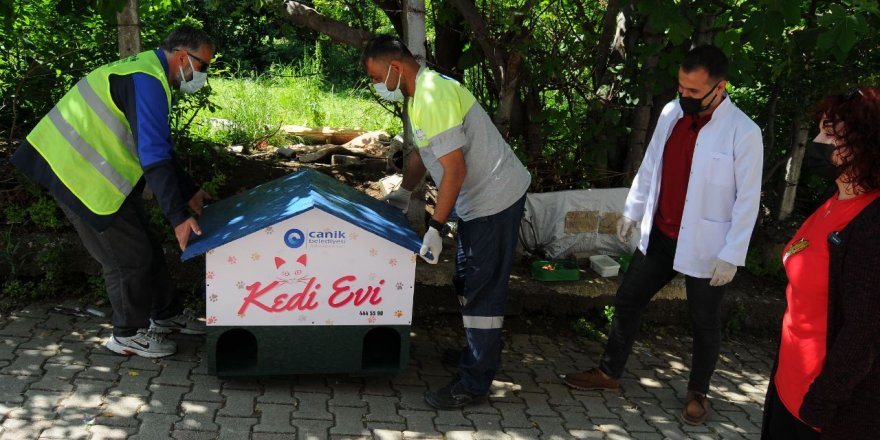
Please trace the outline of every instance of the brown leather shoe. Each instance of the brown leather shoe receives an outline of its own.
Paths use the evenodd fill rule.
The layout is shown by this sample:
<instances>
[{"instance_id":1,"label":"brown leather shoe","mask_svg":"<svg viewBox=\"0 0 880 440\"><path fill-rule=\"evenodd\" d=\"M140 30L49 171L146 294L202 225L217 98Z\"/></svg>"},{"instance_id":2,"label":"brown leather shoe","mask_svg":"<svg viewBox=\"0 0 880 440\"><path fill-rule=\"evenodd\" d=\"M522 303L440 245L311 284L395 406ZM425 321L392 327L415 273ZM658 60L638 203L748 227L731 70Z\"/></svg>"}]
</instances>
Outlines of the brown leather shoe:
<instances>
[{"instance_id":1,"label":"brown leather shoe","mask_svg":"<svg viewBox=\"0 0 880 440\"><path fill-rule=\"evenodd\" d=\"M594 390L619 390L619 380L609 376L597 368L592 369L578 373L567 374L564 378L564 382L572 388L585 391Z\"/></svg>"},{"instance_id":2,"label":"brown leather shoe","mask_svg":"<svg viewBox=\"0 0 880 440\"><path fill-rule=\"evenodd\" d=\"M681 421L690 425L703 425L709 414L710 405L706 395L700 392L688 390L686 397L684 407L681 414Z\"/></svg>"}]
</instances>

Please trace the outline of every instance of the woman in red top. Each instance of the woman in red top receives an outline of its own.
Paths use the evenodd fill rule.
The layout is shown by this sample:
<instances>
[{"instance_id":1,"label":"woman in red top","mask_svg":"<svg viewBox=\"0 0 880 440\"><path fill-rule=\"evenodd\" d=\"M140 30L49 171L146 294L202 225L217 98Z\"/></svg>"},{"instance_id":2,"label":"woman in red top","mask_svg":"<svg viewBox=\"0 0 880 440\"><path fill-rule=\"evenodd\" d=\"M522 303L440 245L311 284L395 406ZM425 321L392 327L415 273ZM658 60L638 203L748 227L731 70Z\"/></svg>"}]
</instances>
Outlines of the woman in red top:
<instances>
[{"instance_id":1,"label":"woman in red top","mask_svg":"<svg viewBox=\"0 0 880 440\"><path fill-rule=\"evenodd\" d=\"M822 153L839 190L807 219L784 249L783 263L789 282L786 291L788 304L783 319L779 353L765 402L762 439L880 439L880 199L880 89L864 87L850 90L847 94L827 98L820 104L817 115L820 131L810 148Z\"/></svg>"}]
</instances>

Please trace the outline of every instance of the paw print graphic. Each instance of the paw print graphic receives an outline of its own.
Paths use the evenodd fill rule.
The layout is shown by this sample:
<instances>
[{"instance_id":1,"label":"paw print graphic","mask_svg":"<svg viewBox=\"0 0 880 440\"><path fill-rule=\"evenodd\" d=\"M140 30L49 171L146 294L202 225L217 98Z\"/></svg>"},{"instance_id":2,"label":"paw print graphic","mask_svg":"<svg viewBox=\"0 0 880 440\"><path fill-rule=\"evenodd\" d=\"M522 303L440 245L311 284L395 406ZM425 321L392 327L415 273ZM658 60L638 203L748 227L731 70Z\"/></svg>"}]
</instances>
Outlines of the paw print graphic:
<instances>
[{"instance_id":1,"label":"paw print graphic","mask_svg":"<svg viewBox=\"0 0 880 440\"><path fill-rule=\"evenodd\" d=\"M236 264L237 262L237 258L234 256L230 256L229 258L228 256L227 262L230 264Z\"/></svg>"},{"instance_id":2,"label":"paw print graphic","mask_svg":"<svg viewBox=\"0 0 880 440\"><path fill-rule=\"evenodd\" d=\"M394 312L394 316L398 318L401 318L403 316L403 312L401 310L397 310Z\"/></svg>"},{"instance_id":3,"label":"paw print graphic","mask_svg":"<svg viewBox=\"0 0 880 440\"><path fill-rule=\"evenodd\" d=\"M397 282L396 285L395 284L397 290L402 290L404 285L403 284L402 282Z\"/></svg>"},{"instance_id":4,"label":"paw print graphic","mask_svg":"<svg viewBox=\"0 0 880 440\"><path fill-rule=\"evenodd\" d=\"M272 226L269 226L264 230L266 234L270 235L273 234L274 230Z\"/></svg>"},{"instance_id":5,"label":"paw print graphic","mask_svg":"<svg viewBox=\"0 0 880 440\"><path fill-rule=\"evenodd\" d=\"M213 255L215 252L215 250L213 249L210 250L206 253L209 255Z\"/></svg>"},{"instance_id":6,"label":"paw print graphic","mask_svg":"<svg viewBox=\"0 0 880 440\"><path fill-rule=\"evenodd\" d=\"M239 289L244 289L245 285L245 284L243 281L239 281L236 283L236 287Z\"/></svg>"},{"instance_id":7,"label":"paw print graphic","mask_svg":"<svg viewBox=\"0 0 880 440\"><path fill-rule=\"evenodd\" d=\"M212 325L216 323L217 321L217 320L216 316L210 316L207 320L207 324Z\"/></svg>"},{"instance_id":8,"label":"paw print graphic","mask_svg":"<svg viewBox=\"0 0 880 440\"><path fill-rule=\"evenodd\" d=\"M210 271L206 273L206 279L210 279L208 280L214 279L214 275L215 275L213 271Z\"/></svg>"},{"instance_id":9,"label":"paw print graphic","mask_svg":"<svg viewBox=\"0 0 880 440\"><path fill-rule=\"evenodd\" d=\"M397 259L395 258L393 258L389 260L389 265L393 267L396 267L398 263Z\"/></svg>"},{"instance_id":10,"label":"paw print graphic","mask_svg":"<svg viewBox=\"0 0 880 440\"><path fill-rule=\"evenodd\" d=\"M357 240L359 236L360 235L356 232L353 232L349 234L350 239L353 240Z\"/></svg>"},{"instance_id":11,"label":"paw print graphic","mask_svg":"<svg viewBox=\"0 0 880 440\"><path fill-rule=\"evenodd\" d=\"M329 319L325 321L325 324L328 325L333 325L334 323L335 322L331 319Z\"/></svg>"},{"instance_id":12,"label":"paw print graphic","mask_svg":"<svg viewBox=\"0 0 880 440\"><path fill-rule=\"evenodd\" d=\"M209 296L209 300L212 302L217 302L218 298L218 295L216 294L212 294Z\"/></svg>"},{"instance_id":13,"label":"paw print graphic","mask_svg":"<svg viewBox=\"0 0 880 440\"><path fill-rule=\"evenodd\" d=\"M260 254L258 253L253 253L251 256L251 260L254 261L259 261L260 257Z\"/></svg>"},{"instance_id":14,"label":"paw print graphic","mask_svg":"<svg viewBox=\"0 0 880 440\"><path fill-rule=\"evenodd\" d=\"M377 318L373 316L372 316L368 318L368 323L370 324L374 324L376 322Z\"/></svg>"},{"instance_id":15,"label":"paw print graphic","mask_svg":"<svg viewBox=\"0 0 880 440\"><path fill-rule=\"evenodd\" d=\"M371 248L369 252L369 254L371 257L375 257L378 253L377 249Z\"/></svg>"}]
</instances>

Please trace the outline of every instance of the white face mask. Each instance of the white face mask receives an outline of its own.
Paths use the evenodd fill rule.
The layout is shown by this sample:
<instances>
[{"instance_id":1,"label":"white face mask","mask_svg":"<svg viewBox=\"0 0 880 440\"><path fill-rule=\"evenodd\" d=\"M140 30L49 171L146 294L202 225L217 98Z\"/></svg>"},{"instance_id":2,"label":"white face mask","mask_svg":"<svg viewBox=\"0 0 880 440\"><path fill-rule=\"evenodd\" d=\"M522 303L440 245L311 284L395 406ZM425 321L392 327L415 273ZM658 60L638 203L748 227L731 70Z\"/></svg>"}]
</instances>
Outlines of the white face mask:
<instances>
[{"instance_id":1,"label":"white face mask","mask_svg":"<svg viewBox=\"0 0 880 440\"><path fill-rule=\"evenodd\" d=\"M400 83L401 75L398 76L398 84L395 90L392 91L388 90L386 83L390 75L391 69L391 65L389 65L388 72L384 81L380 83L373 84L374 89L379 96L383 99L387 101L396 102L402 101L404 97L402 92L400 89Z\"/></svg>"},{"instance_id":2,"label":"white face mask","mask_svg":"<svg viewBox=\"0 0 880 440\"><path fill-rule=\"evenodd\" d=\"M203 87L207 81L207 73L196 71L193 66L192 61L190 56L187 56L193 74L193 78L191 80L187 81L182 67L179 67L181 79L179 89L181 92L188 93L194 93Z\"/></svg>"}]
</instances>

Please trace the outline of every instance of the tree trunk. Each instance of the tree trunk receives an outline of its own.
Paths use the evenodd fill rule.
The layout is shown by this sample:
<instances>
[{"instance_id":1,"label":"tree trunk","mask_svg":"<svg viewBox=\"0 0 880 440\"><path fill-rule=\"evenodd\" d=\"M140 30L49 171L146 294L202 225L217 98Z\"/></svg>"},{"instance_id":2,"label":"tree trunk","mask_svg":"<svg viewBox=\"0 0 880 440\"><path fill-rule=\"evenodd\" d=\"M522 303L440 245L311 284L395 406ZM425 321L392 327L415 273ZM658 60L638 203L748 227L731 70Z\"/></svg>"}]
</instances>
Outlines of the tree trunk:
<instances>
[{"instance_id":1,"label":"tree trunk","mask_svg":"<svg viewBox=\"0 0 880 440\"><path fill-rule=\"evenodd\" d=\"M693 40L694 46L709 44L713 44L716 31L713 26L715 18L715 14L709 13L704 13L699 15L696 33Z\"/></svg>"},{"instance_id":2,"label":"tree trunk","mask_svg":"<svg viewBox=\"0 0 880 440\"><path fill-rule=\"evenodd\" d=\"M285 19L294 24L300 25L322 33L330 37L335 42L349 45L357 49L362 50L366 45L367 41L371 38L371 33L365 30L353 28L341 22L320 14L314 9L296 1L288 0L281 3L281 6Z\"/></svg>"},{"instance_id":3,"label":"tree trunk","mask_svg":"<svg viewBox=\"0 0 880 440\"><path fill-rule=\"evenodd\" d=\"M425 0L404 0L404 40L407 47L413 55L420 65L424 66L426 61L426 39L425 16Z\"/></svg>"},{"instance_id":4,"label":"tree trunk","mask_svg":"<svg viewBox=\"0 0 880 440\"><path fill-rule=\"evenodd\" d=\"M425 66L426 60L425 0L404 0L404 17L403 26L405 43L420 65ZM413 191L407 216L409 222L416 232L422 235L425 231L425 197L426 187L425 182L423 178ZM408 101L412 98L407 97L404 103L402 115L404 131L404 159L410 153L419 155L415 144L408 112ZM404 160L404 172L405 174L408 161Z\"/></svg>"},{"instance_id":5,"label":"tree trunk","mask_svg":"<svg viewBox=\"0 0 880 440\"><path fill-rule=\"evenodd\" d=\"M447 2L435 2L434 5L436 17L444 17L435 21L435 32L433 56L434 67L440 72L454 78L463 83L463 72L459 67L459 61L468 40L464 28L463 18L459 12Z\"/></svg>"},{"instance_id":6,"label":"tree trunk","mask_svg":"<svg viewBox=\"0 0 880 440\"><path fill-rule=\"evenodd\" d=\"M791 151L786 167L785 182L785 187L782 195L778 217L778 221L785 221L790 217L794 210L797 187L799 181L801 169L805 153L805 148L809 135L809 126L806 120L797 120L793 127L794 135L792 140Z\"/></svg>"},{"instance_id":7,"label":"tree trunk","mask_svg":"<svg viewBox=\"0 0 880 440\"><path fill-rule=\"evenodd\" d=\"M138 12L138 0L125 0L125 5L122 11L117 13L118 41L118 47L121 59L141 52L140 26Z\"/></svg>"},{"instance_id":8,"label":"tree trunk","mask_svg":"<svg viewBox=\"0 0 880 440\"><path fill-rule=\"evenodd\" d=\"M628 150L623 172L627 174L626 183L630 184L638 170L644 157L645 149L650 138L649 130L651 123L652 110L654 97L653 92L654 86L652 82L646 82L642 86L638 104L634 112L631 131L628 143ZM645 61L639 76L646 78L653 78L660 58L656 54L648 57ZM645 33L645 44L658 44L662 42L662 35Z\"/></svg>"},{"instance_id":9,"label":"tree trunk","mask_svg":"<svg viewBox=\"0 0 880 440\"><path fill-rule=\"evenodd\" d=\"M593 65L592 73L593 81L593 92L596 93L599 89L603 78L608 68L608 62L611 50L611 44L615 37L621 31L622 23L618 23L618 13L620 10L620 0L608 0L604 17L603 16L601 35L597 46L595 59Z\"/></svg>"}]
</instances>

